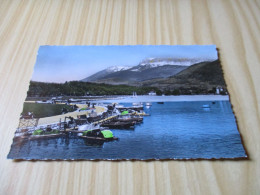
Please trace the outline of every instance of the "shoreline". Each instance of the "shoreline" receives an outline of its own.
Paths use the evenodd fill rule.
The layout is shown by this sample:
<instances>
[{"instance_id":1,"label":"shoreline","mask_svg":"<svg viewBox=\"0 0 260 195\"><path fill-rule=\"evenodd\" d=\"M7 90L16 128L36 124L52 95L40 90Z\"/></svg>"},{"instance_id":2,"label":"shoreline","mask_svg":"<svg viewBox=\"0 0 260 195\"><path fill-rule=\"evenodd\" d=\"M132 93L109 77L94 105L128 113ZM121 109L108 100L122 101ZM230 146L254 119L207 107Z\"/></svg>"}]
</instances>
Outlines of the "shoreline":
<instances>
[{"instance_id":1,"label":"shoreline","mask_svg":"<svg viewBox=\"0 0 260 195\"><path fill-rule=\"evenodd\" d=\"M118 96L114 98L108 99L105 96L104 99L93 100L90 102L95 103L124 103L143 102L185 102L206 101L229 101L229 96L227 95L186 95L172 96L152 96L146 95L140 96L142 95L138 96ZM71 112L65 114L48 117L40 118L38 124L39 125L43 125L60 122L60 119L64 121L64 117L73 116L71 117L75 117L78 115L87 114L91 111L83 111L79 112L77 109L77 111ZM101 106L96 106L96 111L98 114L103 113L105 109ZM78 104L76 105L80 108L85 107L87 106L84 104Z\"/></svg>"}]
</instances>

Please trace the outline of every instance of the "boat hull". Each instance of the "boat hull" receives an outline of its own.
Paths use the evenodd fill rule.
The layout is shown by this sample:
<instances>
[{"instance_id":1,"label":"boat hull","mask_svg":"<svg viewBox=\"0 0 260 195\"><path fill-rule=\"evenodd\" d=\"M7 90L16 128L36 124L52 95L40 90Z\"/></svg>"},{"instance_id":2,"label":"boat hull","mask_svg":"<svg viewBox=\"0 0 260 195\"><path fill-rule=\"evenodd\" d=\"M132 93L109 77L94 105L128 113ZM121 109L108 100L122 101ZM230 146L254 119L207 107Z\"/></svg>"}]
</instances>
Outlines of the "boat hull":
<instances>
[{"instance_id":1,"label":"boat hull","mask_svg":"<svg viewBox=\"0 0 260 195\"><path fill-rule=\"evenodd\" d=\"M65 134L61 133L58 133L60 134L55 134L41 135L24 135L15 137L15 139L28 139L32 140L37 139L43 139L54 138L59 137Z\"/></svg>"},{"instance_id":2,"label":"boat hull","mask_svg":"<svg viewBox=\"0 0 260 195\"><path fill-rule=\"evenodd\" d=\"M88 136L78 136L81 138L90 140L103 141L109 141L118 140L118 138L117 137L109 138L96 137Z\"/></svg>"},{"instance_id":3,"label":"boat hull","mask_svg":"<svg viewBox=\"0 0 260 195\"><path fill-rule=\"evenodd\" d=\"M132 122L128 123L130 122L109 122L111 123L107 123L100 125L103 127L107 127L113 129L131 129L135 127L133 126L137 123Z\"/></svg>"}]
</instances>

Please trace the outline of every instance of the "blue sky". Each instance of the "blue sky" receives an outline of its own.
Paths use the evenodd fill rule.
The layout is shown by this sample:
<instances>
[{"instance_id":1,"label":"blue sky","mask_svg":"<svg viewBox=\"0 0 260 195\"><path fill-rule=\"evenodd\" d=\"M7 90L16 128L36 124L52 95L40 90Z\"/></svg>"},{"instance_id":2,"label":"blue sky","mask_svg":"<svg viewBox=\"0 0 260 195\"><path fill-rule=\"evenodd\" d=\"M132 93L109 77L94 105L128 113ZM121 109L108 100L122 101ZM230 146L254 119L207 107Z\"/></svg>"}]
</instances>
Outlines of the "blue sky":
<instances>
[{"instance_id":1,"label":"blue sky","mask_svg":"<svg viewBox=\"0 0 260 195\"><path fill-rule=\"evenodd\" d=\"M139 64L143 60L149 58L157 58L161 57L174 58L185 58L189 59L196 58L209 59L213 60L217 59L217 51L215 45L200 46L196 45L190 46L171 46L167 45L153 46L138 45L134 46L41 46L39 49L37 58L32 78L33 81L52 82L62 83L66 81L79 80L83 79L95 73L111 66L134 66Z\"/></svg>"}]
</instances>

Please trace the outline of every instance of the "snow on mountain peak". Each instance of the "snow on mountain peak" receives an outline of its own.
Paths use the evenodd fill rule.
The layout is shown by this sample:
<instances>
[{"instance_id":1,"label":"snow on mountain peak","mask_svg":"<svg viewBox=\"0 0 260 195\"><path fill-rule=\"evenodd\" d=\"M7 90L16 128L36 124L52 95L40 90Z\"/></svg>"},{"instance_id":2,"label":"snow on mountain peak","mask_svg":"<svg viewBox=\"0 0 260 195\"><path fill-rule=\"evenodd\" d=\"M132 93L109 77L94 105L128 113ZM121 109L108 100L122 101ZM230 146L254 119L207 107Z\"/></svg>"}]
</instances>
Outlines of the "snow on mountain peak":
<instances>
[{"instance_id":1,"label":"snow on mountain peak","mask_svg":"<svg viewBox=\"0 0 260 195\"><path fill-rule=\"evenodd\" d=\"M130 66L112 66L106 69L110 72L116 72L131 69L129 68L133 68Z\"/></svg>"},{"instance_id":2,"label":"snow on mountain peak","mask_svg":"<svg viewBox=\"0 0 260 195\"><path fill-rule=\"evenodd\" d=\"M204 61L214 61L211 59L191 58L147 58L139 63L139 65L135 66L112 66L106 69L106 71L111 72L117 72L121 71L128 70L136 72L143 70L143 68L147 69L148 68L153 68L166 65L186 66L190 66Z\"/></svg>"}]
</instances>

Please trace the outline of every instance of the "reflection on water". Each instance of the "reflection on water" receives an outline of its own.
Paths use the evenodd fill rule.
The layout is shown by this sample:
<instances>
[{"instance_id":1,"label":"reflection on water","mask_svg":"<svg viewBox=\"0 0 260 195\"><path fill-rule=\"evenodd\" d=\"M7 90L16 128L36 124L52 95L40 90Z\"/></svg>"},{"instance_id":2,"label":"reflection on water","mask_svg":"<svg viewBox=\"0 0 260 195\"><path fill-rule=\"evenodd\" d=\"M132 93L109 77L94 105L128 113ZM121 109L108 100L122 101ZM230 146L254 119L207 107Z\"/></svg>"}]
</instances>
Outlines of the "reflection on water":
<instances>
[{"instance_id":1,"label":"reflection on water","mask_svg":"<svg viewBox=\"0 0 260 195\"><path fill-rule=\"evenodd\" d=\"M106 141L99 140L95 140L85 139L84 142L86 146L97 147L103 147L103 145L105 142Z\"/></svg>"},{"instance_id":2,"label":"reflection on water","mask_svg":"<svg viewBox=\"0 0 260 195\"><path fill-rule=\"evenodd\" d=\"M226 158L245 157L246 155L239 135L230 103L227 101L217 101L215 102L206 101L202 102L164 102L164 104L159 104L154 102L147 109L145 105L145 112L152 114L144 118L143 123L136 125L135 129L130 131L112 129L115 136L120 138L118 141L104 142L82 139L74 135L62 136L56 138L32 140L14 140L9 156L9 158L24 159L163 159L210 158ZM125 103L124 106L131 106L131 103ZM206 109L202 105L210 105Z\"/></svg>"}]
</instances>

